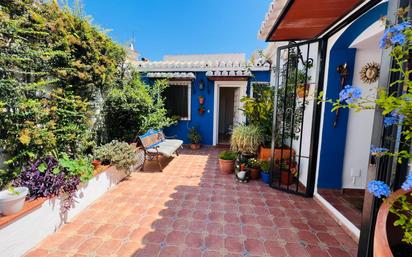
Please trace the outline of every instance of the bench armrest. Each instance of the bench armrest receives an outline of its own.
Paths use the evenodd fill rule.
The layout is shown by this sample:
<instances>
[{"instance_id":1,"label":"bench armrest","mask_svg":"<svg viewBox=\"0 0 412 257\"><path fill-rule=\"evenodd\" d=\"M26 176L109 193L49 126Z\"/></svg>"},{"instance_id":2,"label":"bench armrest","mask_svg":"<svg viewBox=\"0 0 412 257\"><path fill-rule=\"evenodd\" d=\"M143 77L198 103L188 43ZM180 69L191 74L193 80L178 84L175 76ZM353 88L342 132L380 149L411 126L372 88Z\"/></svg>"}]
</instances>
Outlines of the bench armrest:
<instances>
[{"instance_id":1,"label":"bench armrest","mask_svg":"<svg viewBox=\"0 0 412 257\"><path fill-rule=\"evenodd\" d=\"M177 135L169 136L164 135L165 139L177 139Z\"/></svg>"}]
</instances>

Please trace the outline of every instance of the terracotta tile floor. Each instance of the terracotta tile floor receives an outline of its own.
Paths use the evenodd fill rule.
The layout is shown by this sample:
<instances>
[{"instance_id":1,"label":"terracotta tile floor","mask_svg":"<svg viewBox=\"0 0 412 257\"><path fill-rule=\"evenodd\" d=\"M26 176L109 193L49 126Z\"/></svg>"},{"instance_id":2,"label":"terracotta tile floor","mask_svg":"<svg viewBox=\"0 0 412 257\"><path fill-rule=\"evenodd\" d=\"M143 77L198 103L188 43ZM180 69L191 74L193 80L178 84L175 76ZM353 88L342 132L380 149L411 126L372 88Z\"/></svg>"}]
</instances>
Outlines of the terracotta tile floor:
<instances>
[{"instance_id":1,"label":"terracotta tile floor","mask_svg":"<svg viewBox=\"0 0 412 257\"><path fill-rule=\"evenodd\" d=\"M26 256L149 256L186 257L239 256L246 257L261 256L306 257L304 256L331 257L356 256L357 244L319 207L315 201L277 191L266 186L260 181L253 181L247 184L235 183L232 176L219 174L217 156L218 150L210 148L197 151L186 150L168 164L163 173L157 172L137 172L114 188L54 234L46 239L35 249Z\"/></svg>"}]
</instances>

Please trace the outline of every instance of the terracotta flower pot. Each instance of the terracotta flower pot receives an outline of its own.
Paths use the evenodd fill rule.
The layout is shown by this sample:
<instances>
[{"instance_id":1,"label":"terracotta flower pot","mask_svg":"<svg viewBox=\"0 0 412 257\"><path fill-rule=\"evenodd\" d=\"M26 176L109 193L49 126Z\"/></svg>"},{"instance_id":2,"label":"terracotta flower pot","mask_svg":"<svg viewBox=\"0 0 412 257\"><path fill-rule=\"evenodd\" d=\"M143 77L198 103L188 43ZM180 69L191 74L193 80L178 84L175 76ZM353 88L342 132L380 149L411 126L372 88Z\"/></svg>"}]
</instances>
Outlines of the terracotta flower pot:
<instances>
[{"instance_id":1,"label":"terracotta flower pot","mask_svg":"<svg viewBox=\"0 0 412 257\"><path fill-rule=\"evenodd\" d=\"M258 168L249 168L250 174L251 179L254 180L258 179L260 174L260 169Z\"/></svg>"},{"instance_id":2,"label":"terracotta flower pot","mask_svg":"<svg viewBox=\"0 0 412 257\"><path fill-rule=\"evenodd\" d=\"M241 165L240 163L240 171L244 171L246 167L246 164L242 163Z\"/></svg>"},{"instance_id":3,"label":"terracotta flower pot","mask_svg":"<svg viewBox=\"0 0 412 257\"><path fill-rule=\"evenodd\" d=\"M307 84L299 84L296 91L299 98L303 98L308 96L309 90L309 86L311 85Z\"/></svg>"},{"instance_id":4,"label":"terracotta flower pot","mask_svg":"<svg viewBox=\"0 0 412 257\"><path fill-rule=\"evenodd\" d=\"M275 148L274 153L274 159L276 160L280 160L281 158L286 159L290 159L291 155L293 156L291 157L295 156L295 150L290 148L285 148L283 149L279 148ZM271 156L271 148L269 148L261 147L259 153L258 159L261 160L270 160Z\"/></svg>"},{"instance_id":5,"label":"terracotta flower pot","mask_svg":"<svg viewBox=\"0 0 412 257\"><path fill-rule=\"evenodd\" d=\"M197 150L200 149L201 145L199 144L190 144L190 148L193 150Z\"/></svg>"},{"instance_id":6,"label":"terracotta flower pot","mask_svg":"<svg viewBox=\"0 0 412 257\"><path fill-rule=\"evenodd\" d=\"M94 169L98 169L100 167L101 163L101 161L99 160L94 160L93 159L92 164L94 168Z\"/></svg>"},{"instance_id":7,"label":"terracotta flower pot","mask_svg":"<svg viewBox=\"0 0 412 257\"><path fill-rule=\"evenodd\" d=\"M284 185L288 186L293 184L294 182L294 176L291 171L290 173L289 170L281 170L281 174L280 178L281 176L280 182L283 186Z\"/></svg>"},{"instance_id":8,"label":"terracotta flower pot","mask_svg":"<svg viewBox=\"0 0 412 257\"><path fill-rule=\"evenodd\" d=\"M221 173L226 174L230 174L234 172L234 170L235 160L227 160L219 159L219 164Z\"/></svg>"},{"instance_id":9,"label":"terracotta flower pot","mask_svg":"<svg viewBox=\"0 0 412 257\"><path fill-rule=\"evenodd\" d=\"M401 189L396 191L385 200L382 204L379 210L377 217L375 228L373 250L374 248L374 257L394 257L391 247L401 244L401 240L403 236L403 232L400 227L395 227L393 224L397 217L389 211L392 203L402 195L409 194L408 198L411 202L412 198L410 194L412 190L406 191Z\"/></svg>"}]
</instances>

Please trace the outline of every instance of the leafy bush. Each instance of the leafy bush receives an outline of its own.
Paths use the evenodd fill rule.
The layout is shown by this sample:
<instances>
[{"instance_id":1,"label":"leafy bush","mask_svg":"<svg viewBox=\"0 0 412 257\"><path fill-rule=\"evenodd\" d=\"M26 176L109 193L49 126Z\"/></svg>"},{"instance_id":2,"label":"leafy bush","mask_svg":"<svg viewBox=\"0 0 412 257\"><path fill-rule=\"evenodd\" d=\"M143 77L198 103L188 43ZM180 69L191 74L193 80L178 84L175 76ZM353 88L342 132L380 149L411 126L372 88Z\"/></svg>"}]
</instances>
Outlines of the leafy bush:
<instances>
[{"instance_id":1,"label":"leafy bush","mask_svg":"<svg viewBox=\"0 0 412 257\"><path fill-rule=\"evenodd\" d=\"M281 84L277 91L278 96L275 135L275 143L278 148L286 143L290 143L290 139L298 139L302 120L304 107L308 101L301 101L296 99L296 93L295 84L302 86L306 82L312 80L305 69L311 69L313 65L310 62L300 63L299 54L292 48L288 55L288 61L284 63L281 69L281 73L283 84ZM254 86L253 97L246 96L241 98L244 105L242 110L247 118L248 123L262 128L265 138L264 146L270 146L272 134L272 129L274 106L274 88L270 86L261 86ZM283 143L282 140L282 133L283 135Z\"/></svg>"},{"instance_id":2,"label":"leafy bush","mask_svg":"<svg viewBox=\"0 0 412 257\"><path fill-rule=\"evenodd\" d=\"M220 152L218 156L220 158L218 159L227 160L236 160L237 156L237 153L233 151L224 151Z\"/></svg>"},{"instance_id":3,"label":"leafy bush","mask_svg":"<svg viewBox=\"0 0 412 257\"><path fill-rule=\"evenodd\" d=\"M59 165L59 161L55 158L50 156L46 157L30 162L24 167L18 177L13 182L14 186L23 186L28 188L30 193L30 199L36 199L42 197L54 197L59 195L62 193L66 194L66 198L64 202L64 210L68 210L72 206L77 189L81 179L76 175L72 175L70 171Z\"/></svg>"},{"instance_id":4,"label":"leafy bush","mask_svg":"<svg viewBox=\"0 0 412 257\"><path fill-rule=\"evenodd\" d=\"M71 176L78 176L82 182L85 182L89 180L93 177L93 166L90 159L88 158L81 158L73 160L69 159L68 155L63 155L63 157L59 159L59 165L66 170L68 175Z\"/></svg>"},{"instance_id":5,"label":"leafy bush","mask_svg":"<svg viewBox=\"0 0 412 257\"><path fill-rule=\"evenodd\" d=\"M269 171L270 166L270 162L268 161L261 161L261 170L264 172L268 173Z\"/></svg>"},{"instance_id":6,"label":"leafy bush","mask_svg":"<svg viewBox=\"0 0 412 257\"><path fill-rule=\"evenodd\" d=\"M274 104L274 94L273 87L267 86L259 86L254 88L254 97L245 96L241 98L241 102L244 104L242 110L246 117L249 124L255 125L261 127L265 137L264 145L270 145L272 133L273 112Z\"/></svg>"},{"instance_id":7,"label":"leafy bush","mask_svg":"<svg viewBox=\"0 0 412 257\"><path fill-rule=\"evenodd\" d=\"M0 188L4 186L18 174L27 161L39 159L53 152L58 155L66 152L71 158L80 156L92 147L92 139L91 121L93 106L88 102L95 99L96 89L103 92L121 80L121 70L125 57L124 50L96 27L92 25L80 12L72 12L68 7L60 8L56 1L14 0L16 1L1 1L0 19L0 143L5 153L12 158L7 162L9 169L0 171Z\"/></svg>"},{"instance_id":8,"label":"leafy bush","mask_svg":"<svg viewBox=\"0 0 412 257\"><path fill-rule=\"evenodd\" d=\"M231 150L247 154L255 154L257 151L259 146L264 143L264 134L261 128L257 126L253 125L241 125L234 128L233 133L231 139Z\"/></svg>"},{"instance_id":9,"label":"leafy bush","mask_svg":"<svg viewBox=\"0 0 412 257\"><path fill-rule=\"evenodd\" d=\"M247 166L250 168L260 168L261 164L262 163L258 160L254 158L250 158L248 161Z\"/></svg>"},{"instance_id":10,"label":"leafy bush","mask_svg":"<svg viewBox=\"0 0 412 257\"><path fill-rule=\"evenodd\" d=\"M164 102L161 96L162 92L167 86L167 81L158 81L152 86L148 86L142 82L138 73L132 70L130 77L125 79L122 85L113 89L109 92L104 104L104 109L108 140L119 140L128 142L132 142L135 138L136 134L141 134L150 128L159 129L169 126L173 123L171 119L167 117L167 112L164 106Z\"/></svg>"},{"instance_id":11,"label":"leafy bush","mask_svg":"<svg viewBox=\"0 0 412 257\"><path fill-rule=\"evenodd\" d=\"M115 140L99 147L94 150L94 157L99 160L103 163L109 163L116 166L118 168L124 170L129 175L131 171L131 167L138 163L138 157L135 151L134 147L125 142L120 142Z\"/></svg>"},{"instance_id":12,"label":"leafy bush","mask_svg":"<svg viewBox=\"0 0 412 257\"><path fill-rule=\"evenodd\" d=\"M202 139L202 135L199 132L196 127L193 127L189 129L188 136L189 139L192 144L198 144L200 143Z\"/></svg>"}]
</instances>

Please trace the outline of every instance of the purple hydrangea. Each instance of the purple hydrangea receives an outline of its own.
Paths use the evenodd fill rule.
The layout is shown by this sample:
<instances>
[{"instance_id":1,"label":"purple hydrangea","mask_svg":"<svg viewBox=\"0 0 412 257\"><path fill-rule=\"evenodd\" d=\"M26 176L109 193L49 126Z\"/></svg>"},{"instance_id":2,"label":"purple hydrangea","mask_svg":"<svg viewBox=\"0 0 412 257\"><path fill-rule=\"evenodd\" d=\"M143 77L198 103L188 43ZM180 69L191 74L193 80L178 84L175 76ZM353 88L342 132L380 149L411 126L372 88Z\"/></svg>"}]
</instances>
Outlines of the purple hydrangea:
<instances>
[{"instance_id":1,"label":"purple hydrangea","mask_svg":"<svg viewBox=\"0 0 412 257\"><path fill-rule=\"evenodd\" d=\"M406 177L406 181L402 184L401 188L402 186L402 189L406 191L412 188L412 174L410 174Z\"/></svg>"},{"instance_id":2,"label":"purple hydrangea","mask_svg":"<svg viewBox=\"0 0 412 257\"><path fill-rule=\"evenodd\" d=\"M340 102L345 102L349 104L354 103L356 99L358 99L361 97L362 93L360 89L358 88L353 87L349 85L346 85L343 90L339 93L339 98Z\"/></svg>"},{"instance_id":3,"label":"purple hydrangea","mask_svg":"<svg viewBox=\"0 0 412 257\"><path fill-rule=\"evenodd\" d=\"M376 197L380 198L384 196L384 197L388 197L390 195L391 191L388 185L381 181L377 181L375 180L369 182L367 187L369 192L373 194Z\"/></svg>"}]
</instances>

